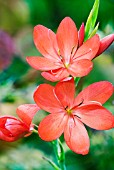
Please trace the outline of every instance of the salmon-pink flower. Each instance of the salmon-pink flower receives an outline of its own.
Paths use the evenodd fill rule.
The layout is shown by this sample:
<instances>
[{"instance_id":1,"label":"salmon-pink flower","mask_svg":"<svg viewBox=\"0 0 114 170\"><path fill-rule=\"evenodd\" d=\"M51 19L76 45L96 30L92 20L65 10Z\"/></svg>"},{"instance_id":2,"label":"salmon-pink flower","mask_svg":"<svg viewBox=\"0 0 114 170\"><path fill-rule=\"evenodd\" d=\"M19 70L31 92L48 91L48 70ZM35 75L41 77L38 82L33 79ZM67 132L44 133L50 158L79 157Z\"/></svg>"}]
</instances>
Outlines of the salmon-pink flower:
<instances>
[{"instance_id":1,"label":"salmon-pink flower","mask_svg":"<svg viewBox=\"0 0 114 170\"><path fill-rule=\"evenodd\" d=\"M15 118L17 117L6 115L8 116L1 116L0 119L0 139L5 141L12 142L17 140L22 137L30 135L33 129L33 124L31 123L34 116L39 109L39 107L35 104L23 104L25 105L20 105L17 109L17 113L20 119Z\"/></svg>"},{"instance_id":2,"label":"salmon-pink flower","mask_svg":"<svg viewBox=\"0 0 114 170\"><path fill-rule=\"evenodd\" d=\"M54 87L48 84L43 84L39 85L34 94L34 99L36 103L42 109L46 111L51 113L43 119L39 125L38 131L40 136L42 140L49 141L55 140L56 139L60 137L63 132L64 132L64 136L66 143L72 151L73 151L79 154L87 154L89 150L89 138L86 130L84 126L85 123L88 126L97 130L107 130L113 127L113 124L114 120L113 116L107 109L102 106L109 98L112 95L113 91L113 86L110 82L104 81L98 82L91 85L86 88L75 97L75 90L74 79L69 77L60 82Z\"/></svg>"},{"instance_id":3,"label":"salmon-pink flower","mask_svg":"<svg viewBox=\"0 0 114 170\"><path fill-rule=\"evenodd\" d=\"M94 35L94 36L83 43L84 37L84 25L83 23L80 29L78 33L78 31L72 19L68 17L67 17L62 20L62 21L59 26L56 34L52 31L44 26L40 25L35 26L33 35L34 37L34 42L38 51L45 57L34 57L36 56L27 57L27 62L34 68L38 70L43 71L42 74L43 77L51 81L57 81L67 77L71 75L74 77L81 77L86 75L92 70L93 64L91 61L96 55L99 49L100 43L99 37L98 35Z\"/></svg>"}]
</instances>

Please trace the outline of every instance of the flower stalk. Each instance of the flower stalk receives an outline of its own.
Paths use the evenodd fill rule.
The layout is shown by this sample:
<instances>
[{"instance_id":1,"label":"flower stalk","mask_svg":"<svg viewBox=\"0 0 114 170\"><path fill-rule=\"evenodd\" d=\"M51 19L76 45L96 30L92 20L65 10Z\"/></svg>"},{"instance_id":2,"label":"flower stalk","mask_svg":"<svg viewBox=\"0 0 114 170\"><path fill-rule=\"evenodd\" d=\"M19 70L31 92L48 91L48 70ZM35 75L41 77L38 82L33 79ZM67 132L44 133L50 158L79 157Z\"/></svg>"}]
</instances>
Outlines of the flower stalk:
<instances>
[{"instance_id":1,"label":"flower stalk","mask_svg":"<svg viewBox=\"0 0 114 170\"><path fill-rule=\"evenodd\" d=\"M58 138L57 140L55 140L51 142L53 146L57 161L58 164L61 170L66 170L65 161L65 153L61 142Z\"/></svg>"}]
</instances>

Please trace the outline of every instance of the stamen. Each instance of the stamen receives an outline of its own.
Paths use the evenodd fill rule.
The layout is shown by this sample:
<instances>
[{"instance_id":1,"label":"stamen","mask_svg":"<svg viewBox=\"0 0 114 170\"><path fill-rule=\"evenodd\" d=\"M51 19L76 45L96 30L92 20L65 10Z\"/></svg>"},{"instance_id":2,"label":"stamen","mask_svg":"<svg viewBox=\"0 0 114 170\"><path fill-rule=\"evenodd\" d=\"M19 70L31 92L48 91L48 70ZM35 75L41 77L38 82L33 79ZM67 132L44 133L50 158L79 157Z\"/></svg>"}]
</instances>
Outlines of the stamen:
<instances>
[{"instance_id":1,"label":"stamen","mask_svg":"<svg viewBox=\"0 0 114 170\"><path fill-rule=\"evenodd\" d=\"M68 106L67 107L66 105L65 110L67 110Z\"/></svg>"},{"instance_id":2,"label":"stamen","mask_svg":"<svg viewBox=\"0 0 114 170\"><path fill-rule=\"evenodd\" d=\"M78 106L82 105L84 101L84 99L82 99L81 103L78 104Z\"/></svg>"},{"instance_id":3,"label":"stamen","mask_svg":"<svg viewBox=\"0 0 114 170\"><path fill-rule=\"evenodd\" d=\"M60 54L60 50L58 49L58 55L59 55L59 58L60 60L63 64L65 68L68 68L69 67L69 62L65 62L65 60L63 56L61 56L61 54ZM73 52L73 49L72 49L71 54ZM73 47L74 48L74 47Z\"/></svg>"},{"instance_id":4,"label":"stamen","mask_svg":"<svg viewBox=\"0 0 114 170\"><path fill-rule=\"evenodd\" d=\"M58 54L60 57L60 49L58 49Z\"/></svg>"},{"instance_id":5,"label":"stamen","mask_svg":"<svg viewBox=\"0 0 114 170\"><path fill-rule=\"evenodd\" d=\"M74 45L71 51L71 55L72 55L75 47Z\"/></svg>"},{"instance_id":6,"label":"stamen","mask_svg":"<svg viewBox=\"0 0 114 170\"><path fill-rule=\"evenodd\" d=\"M77 108L79 106L83 104L84 103L84 99L82 98L81 102L73 107L72 110Z\"/></svg>"},{"instance_id":7,"label":"stamen","mask_svg":"<svg viewBox=\"0 0 114 170\"><path fill-rule=\"evenodd\" d=\"M80 119L82 119L77 115L73 115L75 116Z\"/></svg>"}]
</instances>

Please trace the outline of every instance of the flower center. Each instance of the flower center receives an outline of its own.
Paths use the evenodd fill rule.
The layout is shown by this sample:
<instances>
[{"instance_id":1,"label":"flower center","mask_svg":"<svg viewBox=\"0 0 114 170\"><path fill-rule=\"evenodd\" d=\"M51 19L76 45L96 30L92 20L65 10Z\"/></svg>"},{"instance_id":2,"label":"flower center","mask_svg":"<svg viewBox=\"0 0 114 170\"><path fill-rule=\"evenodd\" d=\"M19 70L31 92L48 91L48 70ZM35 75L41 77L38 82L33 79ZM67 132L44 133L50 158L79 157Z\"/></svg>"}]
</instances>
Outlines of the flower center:
<instances>
[{"instance_id":1,"label":"flower center","mask_svg":"<svg viewBox=\"0 0 114 170\"><path fill-rule=\"evenodd\" d=\"M70 64L67 60L66 62L63 56L61 56L60 51L61 50L58 50L58 54L60 58L61 61L66 69L69 67Z\"/></svg>"},{"instance_id":2,"label":"flower center","mask_svg":"<svg viewBox=\"0 0 114 170\"><path fill-rule=\"evenodd\" d=\"M72 110L67 107L69 106L66 106L65 109L68 115L71 115L72 114Z\"/></svg>"},{"instance_id":3,"label":"flower center","mask_svg":"<svg viewBox=\"0 0 114 170\"><path fill-rule=\"evenodd\" d=\"M60 57L61 61L66 69L67 68L68 68L70 64L69 62L65 62L63 57L61 55Z\"/></svg>"},{"instance_id":4,"label":"flower center","mask_svg":"<svg viewBox=\"0 0 114 170\"><path fill-rule=\"evenodd\" d=\"M69 67L69 63L64 63L64 65L67 69Z\"/></svg>"}]
</instances>

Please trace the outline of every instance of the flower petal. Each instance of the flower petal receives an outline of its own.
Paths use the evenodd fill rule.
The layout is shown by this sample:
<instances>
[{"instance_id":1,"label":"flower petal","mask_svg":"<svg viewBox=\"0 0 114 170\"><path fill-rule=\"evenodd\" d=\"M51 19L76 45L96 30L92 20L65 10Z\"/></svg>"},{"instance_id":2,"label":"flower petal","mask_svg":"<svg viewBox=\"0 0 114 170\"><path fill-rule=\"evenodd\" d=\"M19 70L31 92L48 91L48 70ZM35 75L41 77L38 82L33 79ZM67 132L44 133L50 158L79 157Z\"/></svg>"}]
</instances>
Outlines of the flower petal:
<instances>
[{"instance_id":1,"label":"flower petal","mask_svg":"<svg viewBox=\"0 0 114 170\"><path fill-rule=\"evenodd\" d=\"M71 150L79 154L86 155L84 154L88 154L90 142L89 144L89 138L86 130L83 124L75 118L73 119L74 118L69 118L67 125L65 126L64 135L64 136L66 143Z\"/></svg>"},{"instance_id":2,"label":"flower petal","mask_svg":"<svg viewBox=\"0 0 114 170\"><path fill-rule=\"evenodd\" d=\"M42 109L48 112L53 113L62 112L60 111L64 109L63 108L56 96L54 91L54 87L48 84L43 84L39 85L34 94L34 99L37 105Z\"/></svg>"},{"instance_id":3,"label":"flower petal","mask_svg":"<svg viewBox=\"0 0 114 170\"><path fill-rule=\"evenodd\" d=\"M9 136L10 135L10 131L5 127L7 120L18 122L18 119L13 116L1 116L0 119L0 132L1 130L3 134Z\"/></svg>"},{"instance_id":4,"label":"flower petal","mask_svg":"<svg viewBox=\"0 0 114 170\"><path fill-rule=\"evenodd\" d=\"M90 60L86 59L81 59L83 60L79 60L75 62L68 67L69 74L70 74L74 77L82 77L87 75L92 69L93 68L93 64Z\"/></svg>"},{"instance_id":5,"label":"flower petal","mask_svg":"<svg viewBox=\"0 0 114 170\"><path fill-rule=\"evenodd\" d=\"M6 129L9 130L13 137L14 136L18 138L16 139L23 137L30 132L28 127L25 125L27 124L25 124L19 120L7 119L5 126Z\"/></svg>"},{"instance_id":6,"label":"flower petal","mask_svg":"<svg viewBox=\"0 0 114 170\"><path fill-rule=\"evenodd\" d=\"M110 82L106 81L99 81L101 82L97 82L90 85L83 90L78 95L75 99L75 104L73 105L77 105L79 103L83 101L84 104L85 102L85 104L91 101L96 101L101 103L102 104L103 104L110 98L113 93L113 86Z\"/></svg>"},{"instance_id":7,"label":"flower petal","mask_svg":"<svg viewBox=\"0 0 114 170\"><path fill-rule=\"evenodd\" d=\"M89 39L85 42L84 42L82 46L80 46L76 53L74 57L75 60L87 59L92 60L95 56L99 49L100 43L99 36L98 35L94 35L93 37Z\"/></svg>"},{"instance_id":8,"label":"flower petal","mask_svg":"<svg viewBox=\"0 0 114 170\"><path fill-rule=\"evenodd\" d=\"M33 118L37 111L41 110L40 109L36 104L24 104L22 105L21 105L18 107L16 111L18 116L19 116L19 117L26 125L30 126L31 123Z\"/></svg>"},{"instance_id":9,"label":"flower petal","mask_svg":"<svg viewBox=\"0 0 114 170\"><path fill-rule=\"evenodd\" d=\"M60 82L55 86L55 93L57 97L63 106L64 108L66 107L70 107L68 108L72 107L72 105L74 101L75 90L74 79L70 77L68 78L67 78Z\"/></svg>"},{"instance_id":10,"label":"flower petal","mask_svg":"<svg viewBox=\"0 0 114 170\"><path fill-rule=\"evenodd\" d=\"M26 59L30 66L37 70L46 71L54 69L57 69L61 67L61 64L57 63L54 62L48 59L43 57L38 57L32 56L30 57L26 57Z\"/></svg>"},{"instance_id":11,"label":"flower petal","mask_svg":"<svg viewBox=\"0 0 114 170\"><path fill-rule=\"evenodd\" d=\"M78 32L78 35L79 39L78 37L79 41L79 47L83 44L85 32L84 25L84 24L83 22Z\"/></svg>"},{"instance_id":12,"label":"flower petal","mask_svg":"<svg viewBox=\"0 0 114 170\"><path fill-rule=\"evenodd\" d=\"M61 80L64 78L68 77L69 75L68 71L66 70L68 69L62 68L60 69L53 70L46 72L42 72L41 75L46 79L53 82Z\"/></svg>"},{"instance_id":13,"label":"flower petal","mask_svg":"<svg viewBox=\"0 0 114 170\"><path fill-rule=\"evenodd\" d=\"M41 25L38 25L34 27L34 31L33 34L34 38L34 42L36 46L36 47L42 55L49 59L52 59L50 60L55 61L59 60L58 52L58 48L59 49L57 44L56 37L55 33L49 29Z\"/></svg>"},{"instance_id":14,"label":"flower petal","mask_svg":"<svg viewBox=\"0 0 114 170\"><path fill-rule=\"evenodd\" d=\"M64 128L66 124L68 116L63 113L53 114L55 113L51 114L50 114L43 119L39 125L38 130L39 136L40 136L42 140L49 141L55 140L56 139L60 137L64 130Z\"/></svg>"},{"instance_id":15,"label":"flower petal","mask_svg":"<svg viewBox=\"0 0 114 170\"><path fill-rule=\"evenodd\" d=\"M101 106L96 104L91 104L89 105L84 105L77 108L74 112L74 114L76 114L79 118L80 116L80 120L87 125L92 128L98 130L107 130L112 128L113 127L114 117L108 110Z\"/></svg>"},{"instance_id":16,"label":"flower petal","mask_svg":"<svg viewBox=\"0 0 114 170\"><path fill-rule=\"evenodd\" d=\"M0 131L0 140L1 140L9 142L13 142L17 140L17 137L13 137L7 136L2 133L2 131Z\"/></svg>"},{"instance_id":17,"label":"flower petal","mask_svg":"<svg viewBox=\"0 0 114 170\"><path fill-rule=\"evenodd\" d=\"M78 32L74 22L73 21L70 17L65 17L61 22L58 28L57 33L57 41L60 51L61 56L65 59L65 63L69 63L70 59L71 53L74 47L77 48L78 42Z\"/></svg>"},{"instance_id":18,"label":"flower petal","mask_svg":"<svg viewBox=\"0 0 114 170\"><path fill-rule=\"evenodd\" d=\"M104 52L114 41L114 34L110 34L112 35L109 35L103 38L100 42L100 46L98 51L96 55L97 56Z\"/></svg>"}]
</instances>

